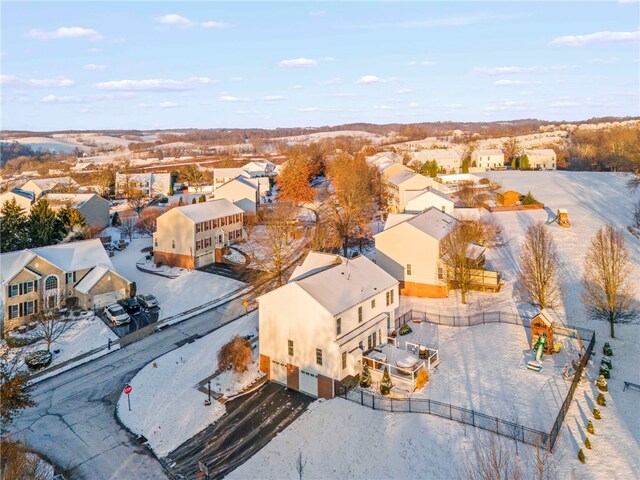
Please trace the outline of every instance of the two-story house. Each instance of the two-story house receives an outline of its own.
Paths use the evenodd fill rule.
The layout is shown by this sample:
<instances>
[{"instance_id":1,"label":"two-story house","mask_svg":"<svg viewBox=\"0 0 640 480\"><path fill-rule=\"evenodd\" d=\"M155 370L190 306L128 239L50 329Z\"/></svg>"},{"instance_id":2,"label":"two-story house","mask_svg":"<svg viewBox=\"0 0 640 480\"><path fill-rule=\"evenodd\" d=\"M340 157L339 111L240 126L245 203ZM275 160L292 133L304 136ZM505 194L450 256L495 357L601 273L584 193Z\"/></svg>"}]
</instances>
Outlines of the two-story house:
<instances>
[{"instance_id":1,"label":"two-story house","mask_svg":"<svg viewBox=\"0 0 640 480\"><path fill-rule=\"evenodd\" d=\"M522 153L527 155L529 162L530 168L536 170L557 170L557 160L555 151L552 149L527 149Z\"/></svg>"},{"instance_id":2,"label":"two-story house","mask_svg":"<svg viewBox=\"0 0 640 480\"><path fill-rule=\"evenodd\" d=\"M30 180L23 185L20 189L24 191L31 192L36 200L46 193L64 193L76 190L79 186L71 177L56 177L54 178L42 178Z\"/></svg>"},{"instance_id":3,"label":"two-story house","mask_svg":"<svg viewBox=\"0 0 640 480\"><path fill-rule=\"evenodd\" d=\"M403 170L389 177L385 182L385 184L388 194L389 211L395 213L404 212L406 203L406 191L414 191L425 190L434 182L430 179L424 176L408 170Z\"/></svg>"},{"instance_id":4,"label":"two-story house","mask_svg":"<svg viewBox=\"0 0 640 480\"><path fill-rule=\"evenodd\" d=\"M487 170L504 169L504 153L499 149L477 149L472 152L471 156L472 166L475 167Z\"/></svg>"},{"instance_id":5,"label":"two-story house","mask_svg":"<svg viewBox=\"0 0 640 480\"><path fill-rule=\"evenodd\" d=\"M90 225L101 228L105 228L109 226L110 218L109 213L110 207L108 201L94 193L60 193L49 193L41 197L46 200L51 208L56 211L66 205L73 207L84 217L86 225Z\"/></svg>"},{"instance_id":6,"label":"two-story house","mask_svg":"<svg viewBox=\"0 0 640 480\"><path fill-rule=\"evenodd\" d=\"M161 195L168 196L172 194L171 173L147 172L149 173L122 173L118 172L116 175L116 192L120 195L125 195L132 190L138 190L142 192L144 196L151 197Z\"/></svg>"},{"instance_id":7,"label":"two-story house","mask_svg":"<svg viewBox=\"0 0 640 480\"><path fill-rule=\"evenodd\" d=\"M243 237L243 210L225 198L178 207L172 209L157 218L157 230L153 235L153 250L155 262L167 265L193 269L221 261L223 248Z\"/></svg>"},{"instance_id":8,"label":"two-story house","mask_svg":"<svg viewBox=\"0 0 640 480\"><path fill-rule=\"evenodd\" d=\"M310 252L302 264L295 269L288 283L259 297L260 368L271 380L314 397L333 398L338 392L339 382L350 376L359 374L362 367L362 354L387 342L387 335L394 327L394 314L399 304L398 281L365 257L349 259L333 254Z\"/></svg>"},{"instance_id":9,"label":"two-story house","mask_svg":"<svg viewBox=\"0 0 640 480\"><path fill-rule=\"evenodd\" d=\"M11 328L28 322L30 316L43 308L56 308L71 300L85 310L101 308L127 296L131 288L129 281L117 273L99 239L86 240L0 254L0 267L4 312L4 328Z\"/></svg>"},{"instance_id":10,"label":"two-story house","mask_svg":"<svg viewBox=\"0 0 640 480\"><path fill-rule=\"evenodd\" d=\"M242 168L213 168L213 185L214 189L222 185L239 176L250 178L252 176Z\"/></svg>"},{"instance_id":11,"label":"two-story house","mask_svg":"<svg viewBox=\"0 0 640 480\"><path fill-rule=\"evenodd\" d=\"M213 193L214 199L226 199L233 203L244 211L247 215L255 215L261 200L261 196L259 191L259 187L251 179L241 176L231 180L226 183L216 187Z\"/></svg>"}]
</instances>

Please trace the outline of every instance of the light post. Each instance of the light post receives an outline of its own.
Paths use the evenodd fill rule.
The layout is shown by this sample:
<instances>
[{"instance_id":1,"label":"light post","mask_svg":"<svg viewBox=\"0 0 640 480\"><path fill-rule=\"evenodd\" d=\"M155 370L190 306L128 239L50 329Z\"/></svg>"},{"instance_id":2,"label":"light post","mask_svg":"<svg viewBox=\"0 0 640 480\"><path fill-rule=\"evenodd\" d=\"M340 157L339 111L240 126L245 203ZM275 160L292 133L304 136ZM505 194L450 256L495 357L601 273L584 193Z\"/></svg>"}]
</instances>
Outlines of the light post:
<instances>
[{"instance_id":1,"label":"light post","mask_svg":"<svg viewBox=\"0 0 640 480\"><path fill-rule=\"evenodd\" d=\"M211 380L209 380L208 383L208 397L209 403L211 400Z\"/></svg>"}]
</instances>

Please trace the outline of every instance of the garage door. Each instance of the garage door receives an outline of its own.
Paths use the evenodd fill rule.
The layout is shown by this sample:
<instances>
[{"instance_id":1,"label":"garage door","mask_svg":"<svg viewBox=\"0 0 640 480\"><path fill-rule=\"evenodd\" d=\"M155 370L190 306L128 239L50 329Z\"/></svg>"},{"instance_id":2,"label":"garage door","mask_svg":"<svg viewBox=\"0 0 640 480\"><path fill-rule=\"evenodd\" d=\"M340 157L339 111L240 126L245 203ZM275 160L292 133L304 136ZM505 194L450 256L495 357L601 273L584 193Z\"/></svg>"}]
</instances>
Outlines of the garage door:
<instances>
[{"instance_id":1,"label":"garage door","mask_svg":"<svg viewBox=\"0 0 640 480\"><path fill-rule=\"evenodd\" d=\"M114 291L95 295L93 298L94 309L98 309L112 304L125 297L124 292L122 291Z\"/></svg>"},{"instance_id":2,"label":"garage door","mask_svg":"<svg viewBox=\"0 0 640 480\"><path fill-rule=\"evenodd\" d=\"M286 364L273 360L272 359L271 366L270 379L273 381L286 385L287 385L287 368Z\"/></svg>"},{"instance_id":3,"label":"garage door","mask_svg":"<svg viewBox=\"0 0 640 480\"><path fill-rule=\"evenodd\" d=\"M213 263L213 252L210 252L196 257L196 268L199 268L210 264Z\"/></svg>"},{"instance_id":4,"label":"garage door","mask_svg":"<svg viewBox=\"0 0 640 480\"><path fill-rule=\"evenodd\" d=\"M316 397L318 396L318 387L317 374L307 371L301 369L299 376L299 390L304 393Z\"/></svg>"}]
</instances>

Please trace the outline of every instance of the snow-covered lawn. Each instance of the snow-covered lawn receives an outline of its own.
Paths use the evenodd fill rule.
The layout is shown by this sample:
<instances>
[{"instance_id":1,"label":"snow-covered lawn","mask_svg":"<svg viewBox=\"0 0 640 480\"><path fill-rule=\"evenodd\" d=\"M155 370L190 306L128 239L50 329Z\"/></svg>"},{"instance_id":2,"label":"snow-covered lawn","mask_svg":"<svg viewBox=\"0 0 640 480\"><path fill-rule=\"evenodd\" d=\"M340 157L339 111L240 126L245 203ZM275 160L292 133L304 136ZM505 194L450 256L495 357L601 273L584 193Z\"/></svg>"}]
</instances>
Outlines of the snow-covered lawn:
<instances>
[{"instance_id":1,"label":"snow-covered lawn","mask_svg":"<svg viewBox=\"0 0 640 480\"><path fill-rule=\"evenodd\" d=\"M273 264L271 258L272 253L269 247L268 235L264 225L256 225L250 229L250 237L245 240L234 245L239 250L250 256L252 260L249 268L259 268L267 270L273 268ZM290 240L283 257L288 258L293 256L298 252L302 252L304 246L308 240L307 236L312 232L301 226L295 230L302 236L299 238Z\"/></svg>"},{"instance_id":2,"label":"snow-covered lawn","mask_svg":"<svg viewBox=\"0 0 640 480\"><path fill-rule=\"evenodd\" d=\"M236 290L243 288L245 284L228 278L194 270L185 272L177 278L169 278L142 272L136 268L136 264L145 254L140 251L144 248L152 246L152 240L149 236L145 238L134 238L130 245L123 251L116 251L115 256L111 258L117 272L129 280L136 282L137 293L150 293L156 296L160 305L160 320L164 319L179 313L205 304Z\"/></svg>"},{"instance_id":3,"label":"snow-covered lawn","mask_svg":"<svg viewBox=\"0 0 640 480\"><path fill-rule=\"evenodd\" d=\"M217 352L232 337L237 334L243 336L257 333L258 318L256 311L206 336L172 351L145 366L129 383L134 388L130 395L131 411L128 410L126 395L122 394L117 405L117 414L124 424L134 433L143 435L149 440L149 444L158 457L164 457L184 442L214 422L225 413L225 407L214 399L209 407L203 404L208 395L196 389L198 383L217 371ZM250 384L261 375L255 362L251 369L240 377L234 378L225 373L218 379L212 380L212 389L219 388L228 396Z\"/></svg>"},{"instance_id":4,"label":"snow-covered lawn","mask_svg":"<svg viewBox=\"0 0 640 480\"><path fill-rule=\"evenodd\" d=\"M537 313L535 309L520 302L513 288L517 258L526 228L531 222L544 221L560 207L568 210L571 227L566 229L554 224L548 226L559 247L562 302L553 313L558 320L597 331L595 353L583 382L577 389L553 453L558 473L550 478L583 478L588 479L637 478L640 470L640 392L632 390L623 391L623 381L640 383L640 327L637 323L616 326L617 339L609 339L608 324L586 317L581 299L581 279L584 256L591 238L600 227L609 223L625 231L625 238L634 267L633 281L640 279L640 241L626 231L633 197L625 188L627 176L623 174L580 172L505 172L487 173L490 178L500 180L505 188L525 193L530 192L550 210L497 213L493 215L504 227L509 244L487 253L488 264L502 272L506 285L498 294L471 292L467 305L461 305L459 293L453 291L447 299L401 298L401 312L413 305L431 312L466 314L491 310L527 314ZM478 438L488 439L488 434L454 422L426 415L375 411L347 401L337 399L327 402L317 402L301 417L245 464L231 474L229 478L298 478L294 463L299 451L308 459L304 478L459 478L462 464ZM454 398L464 394L470 405L482 402L479 410L492 408L491 398L503 399L503 407L518 397L540 398L540 409L545 410L544 402L553 402L552 419L557 413L555 383L544 384L548 374L558 375L554 358L545 357L541 373L522 370L525 354L530 354L523 331L506 336L496 332L489 341L479 328L498 328L505 332L505 324L467 328L440 328L436 338L443 362L427 388L429 395L441 392L455 404ZM601 407L603 420L592 420L597 433L588 436L594 448L588 450L582 446L597 394L593 382L597 377L604 341L609 341L614 351L613 364L606 407ZM535 416L537 412L518 410L518 422L527 425L525 418ZM317 441L328 436L338 439L345 448L336 448L334 443ZM519 444L520 459L529 458L528 447ZM581 447L588 461L583 466L576 457ZM479 390L483 393L481 399L474 396Z\"/></svg>"},{"instance_id":5,"label":"snow-covered lawn","mask_svg":"<svg viewBox=\"0 0 640 480\"><path fill-rule=\"evenodd\" d=\"M107 345L110 338L113 342L119 338L100 318L94 316L92 312L87 312L87 315L76 318L71 316L67 328L61 336L51 344L51 352L53 356L52 362L47 369L90 351ZM27 354L37 350L46 349L46 343L42 340L30 345L19 348L10 349L10 357L13 358L15 354L23 357ZM120 347L117 343L110 348L115 349ZM28 370L28 368L23 362L21 368ZM108 353L107 348L99 353L104 354ZM33 330L30 334L33 334L37 330ZM59 350L59 353L54 353L55 350Z\"/></svg>"}]
</instances>

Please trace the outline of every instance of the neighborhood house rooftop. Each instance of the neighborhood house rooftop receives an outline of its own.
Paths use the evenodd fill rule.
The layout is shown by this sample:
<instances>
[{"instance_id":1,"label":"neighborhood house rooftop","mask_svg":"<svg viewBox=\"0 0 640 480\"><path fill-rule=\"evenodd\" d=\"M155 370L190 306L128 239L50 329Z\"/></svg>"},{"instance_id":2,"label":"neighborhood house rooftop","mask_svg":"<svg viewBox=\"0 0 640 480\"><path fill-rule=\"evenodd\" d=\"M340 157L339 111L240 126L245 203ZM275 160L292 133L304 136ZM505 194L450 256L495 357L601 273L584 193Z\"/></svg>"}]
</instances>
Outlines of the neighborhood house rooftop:
<instances>
[{"instance_id":1,"label":"neighborhood house rooftop","mask_svg":"<svg viewBox=\"0 0 640 480\"><path fill-rule=\"evenodd\" d=\"M197 223L232 215L237 214L242 214L244 211L226 199L218 199L180 207L174 209L195 223Z\"/></svg>"},{"instance_id":2,"label":"neighborhood house rooftop","mask_svg":"<svg viewBox=\"0 0 640 480\"><path fill-rule=\"evenodd\" d=\"M423 232L435 239L440 240L447 236L453 228L456 222L455 218L433 207L418 215L403 214L389 215L383 231L379 235L392 228L402 223L406 223Z\"/></svg>"}]
</instances>

